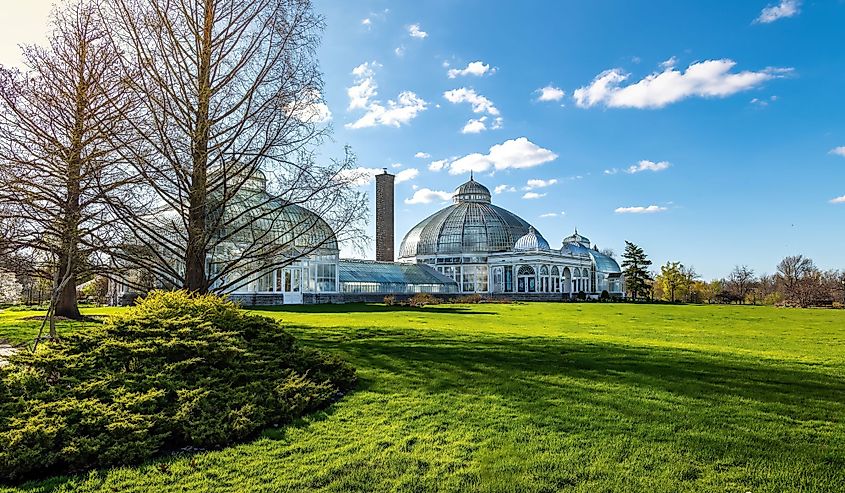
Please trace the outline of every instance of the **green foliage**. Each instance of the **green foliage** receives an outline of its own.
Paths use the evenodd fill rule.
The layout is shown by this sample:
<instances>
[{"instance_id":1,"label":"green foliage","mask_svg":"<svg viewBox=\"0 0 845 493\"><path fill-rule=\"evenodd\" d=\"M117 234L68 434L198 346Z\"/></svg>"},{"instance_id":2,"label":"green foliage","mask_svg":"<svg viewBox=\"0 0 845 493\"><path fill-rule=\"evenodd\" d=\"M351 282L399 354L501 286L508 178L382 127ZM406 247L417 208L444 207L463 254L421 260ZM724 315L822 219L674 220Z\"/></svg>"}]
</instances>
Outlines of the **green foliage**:
<instances>
[{"instance_id":1,"label":"green foliage","mask_svg":"<svg viewBox=\"0 0 845 493\"><path fill-rule=\"evenodd\" d=\"M630 297L635 300L641 296L644 296L647 292L652 279L647 268L653 263L647 257L642 248L630 242L626 241L622 265L625 282L625 288Z\"/></svg>"},{"instance_id":2,"label":"green foliage","mask_svg":"<svg viewBox=\"0 0 845 493\"><path fill-rule=\"evenodd\" d=\"M298 347L290 334L281 330L275 320L249 314L216 296L194 296L181 292L155 292L126 312L89 331L73 334L58 342L41 344L37 353L19 352L12 364L0 370L0 466L0 479L14 481L37 475L138 462L165 450L191 445L214 449L252 436L269 425L289 421L330 403L355 384L355 369L335 358Z\"/></svg>"}]
</instances>

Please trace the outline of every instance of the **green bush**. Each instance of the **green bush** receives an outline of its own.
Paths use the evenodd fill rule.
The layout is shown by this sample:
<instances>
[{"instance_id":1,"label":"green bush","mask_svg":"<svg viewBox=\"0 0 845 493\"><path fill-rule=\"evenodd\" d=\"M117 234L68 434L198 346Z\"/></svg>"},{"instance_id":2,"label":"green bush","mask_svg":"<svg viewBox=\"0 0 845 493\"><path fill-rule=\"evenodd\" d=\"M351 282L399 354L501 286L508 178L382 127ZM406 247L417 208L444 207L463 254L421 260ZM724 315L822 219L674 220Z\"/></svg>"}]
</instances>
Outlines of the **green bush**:
<instances>
[{"instance_id":1,"label":"green bush","mask_svg":"<svg viewBox=\"0 0 845 493\"><path fill-rule=\"evenodd\" d=\"M333 402L355 384L355 370L336 358L296 346L295 340L270 319L244 313L233 304L213 295L194 296L181 292L154 292L129 311L86 333L68 336L60 341L40 345L37 354L20 352L0 374L0 479L14 482L31 477L78 471L88 468L136 463L162 452L188 446L215 448L254 436L267 426L288 421Z\"/></svg>"}]
</instances>

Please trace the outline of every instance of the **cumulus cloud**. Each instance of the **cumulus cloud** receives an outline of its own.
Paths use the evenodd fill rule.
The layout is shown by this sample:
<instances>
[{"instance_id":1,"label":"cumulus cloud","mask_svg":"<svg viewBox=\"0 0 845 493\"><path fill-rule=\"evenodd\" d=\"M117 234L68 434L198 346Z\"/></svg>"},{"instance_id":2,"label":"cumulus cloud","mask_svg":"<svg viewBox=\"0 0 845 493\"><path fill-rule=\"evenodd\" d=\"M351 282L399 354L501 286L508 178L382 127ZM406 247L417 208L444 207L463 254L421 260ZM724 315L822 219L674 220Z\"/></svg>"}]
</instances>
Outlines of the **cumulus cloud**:
<instances>
[{"instance_id":1,"label":"cumulus cloud","mask_svg":"<svg viewBox=\"0 0 845 493\"><path fill-rule=\"evenodd\" d=\"M449 160L445 159L442 160L437 160L430 163L428 167L430 171L434 171L435 172L440 171L449 164Z\"/></svg>"},{"instance_id":2,"label":"cumulus cloud","mask_svg":"<svg viewBox=\"0 0 845 493\"><path fill-rule=\"evenodd\" d=\"M755 20L755 23L771 23L783 18L793 17L799 14L801 2L800 0L781 0L779 4L770 5L763 9L760 14Z\"/></svg>"},{"instance_id":3,"label":"cumulus cloud","mask_svg":"<svg viewBox=\"0 0 845 493\"><path fill-rule=\"evenodd\" d=\"M667 208L655 205L651 205L646 207L642 206L626 207L620 207L615 209L615 213L620 214L646 214L662 212L667 210Z\"/></svg>"},{"instance_id":4,"label":"cumulus cloud","mask_svg":"<svg viewBox=\"0 0 845 493\"><path fill-rule=\"evenodd\" d=\"M421 188L423 189L416 190L412 197L405 199L404 203L409 205L422 204L428 204L437 201L441 202L450 200L453 194L449 192L432 190L427 188Z\"/></svg>"},{"instance_id":5,"label":"cumulus cloud","mask_svg":"<svg viewBox=\"0 0 845 493\"><path fill-rule=\"evenodd\" d=\"M347 94L350 100L347 109L350 110L366 108L369 103L370 99L377 95L377 85L374 78L374 70L381 66L376 61L363 63L353 69L352 74L355 78L355 84L347 89Z\"/></svg>"},{"instance_id":6,"label":"cumulus cloud","mask_svg":"<svg viewBox=\"0 0 845 493\"><path fill-rule=\"evenodd\" d=\"M845 203L845 195L838 197L830 200L830 203L835 204L841 204Z\"/></svg>"},{"instance_id":7,"label":"cumulus cloud","mask_svg":"<svg viewBox=\"0 0 845 493\"><path fill-rule=\"evenodd\" d=\"M662 72L655 72L632 84L622 85L630 77L620 69L611 69L600 74L588 85L575 90L572 96L579 107L586 108L601 105L611 108L627 108L648 109L659 108L692 97L726 97L758 86L765 82L788 74L793 69L769 68L758 71L730 72L737 63L728 59L719 59L693 63L683 72L671 66L665 67Z\"/></svg>"},{"instance_id":8,"label":"cumulus cloud","mask_svg":"<svg viewBox=\"0 0 845 493\"><path fill-rule=\"evenodd\" d=\"M395 183L400 183L404 182L409 181L415 178L419 175L419 170L416 168L409 168L404 170L397 172L396 174Z\"/></svg>"},{"instance_id":9,"label":"cumulus cloud","mask_svg":"<svg viewBox=\"0 0 845 493\"><path fill-rule=\"evenodd\" d=\"M544 87L539 89L535 92L539 93L537 100L543 102L559 101L565 96L565 92L561 89L550 84Z\"/></svg>"},{"instance_id":10,"label":"cumulus cloud","mask_svg":"<svg viewBox=\"0 0 845 493\"><path fill-rule=\"evenodd\" d=\"M563 211L558 213L556 212L552 212L544 213L539 216L541 218L548 218L561 217L565 215L565 211L564 213Z\"/></svg>"},{"instance_id":11,"label":"cumulus cloud","mask_svg":"<svg viewBox=\"0 0 845 493\"><path fill-rule=\"evenodd\" d=\"M371 26L372 22L373 21L369 18L364 18L363 20L362 18L361 24L365 26Z\"/></svg>"},{"instance_id":12,"label":"cumulus cloud","mask_svg":"<svg viewBox=\"0 0 845 493\"><path fill-rule=\"evenodd\" d=\"M474 89L463 87L462 88L446 91L443 95L445 99L454 104L465 103L471 104L473 112L478 113L486 113L492 116L498 116L500 113L491 100L483 96L476 93Z\"/></svg>"},{"instance_id":13,"label":"cumulus cloud","mask_svg":"<svg viewBox=\"0 0 845 493\"><path fill-rule=\"evenodd\" d=\"M629 167L626 172L630 174L633 174L645 171L659 172L668 169L671 165L668 161L655 162L647 160L641 160L636 164Z\"/></svg>"},{"instance_id":14,"label":"cumulus cloud","mask_svg":"<svg viewBox=\"0 0 845 493\"><path fill-rule=\"evenodd\" d=\"M414 156L416 158L423 159L427 159L431 157L431 155L425 152L419 151L421 152L417 152Z\"/></svg>"},{"instance_id":15,"label":"cumulus cloud","mask_svg":"<svg viewBox=\"0 0 845 493\"><path fill-rule=\"evenodd\" d=\"M319 124L326 123L332 119L332 114L319 91L306 91L303 97L292 103L288 104L287 109L291 116L303 122L313 124Z\"/></svg>"},{"instance_id":16,"label":"cumulus cloud","mask_svg":"<svg viewBox=\"0 0 845 493\"><path fill-rule=\"evenodd\" d=\"M394 49L394 52L397 57L403 57L405 53L405 49L404 45L400 45L400 46Z\"/></svg>"},{"instance_id":17,"label":"cumulus cloud","mask_svg":"<svg viewBox=\"0 0 845 493\"><path fill-rule=\"evenodd\" d=\"M482 76L489 72L491 74L495 72L495 69L491 69L490 65L486 64L481 61L472 61L463 69L454 68L447 71L447 76L451 79L461 76L473 75L474 76Z\"/></svg>"},{"instance_id":18,"label":"cumulus cloud","mask_svg":"<svg viewBox=\"0 0 845 493\"><path fill-rule=\"evenodd\" d=\"M408 32L410 36L414 38L423 39L427 37L428 33L422 30L421 29L419 23L408 26Z\"/></svg>"},{"instance_id":19,"label":"cumulus cloud","mask_svg":"<svg viewBox=\"0 0 845 493\"><path fill-rule=\"evenodd\" d=\"M505 184L501 184L503 185L499 185L494 188L494 193L498 195L507 192L515 192L516 188L512 186Z\"/></svg>"},{"instance_id":20,"label":"cumulus cloud","mask_svg":"<svg viewBox=\"0 0 845 493\"><path fill-rule=\"evenodd\" d=\"M530 168L555 160L559 156L550 150L538 146L524 137L520 137L492 146L487 154L473 153L454 160L449 164L449 173L454 175L465 174L471 171L484 172L492 169L496 170Z\"/></svg>"},{"instance_id":21,"label":"cumulus cloud","mask_svg":"<svg viewBox=\"0 0 845 493\"><path fill-rule=\"evenodd\" d=\"M845 157L845 146L840 146L832 149L829 153L832 154L840 156Z\"/></svg>"},{"instance_id":22,"label":"cumulus cloud","mask_svg":"<svg viewBox=\"0 0 845 493\"><path fill-rule=\"evenodd\" d=\"M374 78L374 70L381 66L375 62L367 62L356 67L352 73L355 77L355 84L346 90L350 100L347 110L363 109L367 112L353 123L346 124L347 128L354 129L365 128L380 125L398 127L409 122L427 108L428 103L411 91L404 91L399 94L396 100L388 100L386 105L375 99L377 95L377 85Z\"/></svg>"},{"instance_id":23,"label":"cumulus cloud","mask_svg":"<svg viewBox=\"0 0 845 493\"><path fill-rule=\"evenodd\" d=\"M533 179L529 180L523 190L532 190L538 188L543 188L557 184L559 180L555 179L546 180L540 179Z\"/></svg>"},{"instance_id":24,"label":"cumulus cloud","mask_svg":"<svg viewBox=\"0 0 845 493\"><path fill-rule=\"evenodd\" d=\"M488 117L484 116L478 119L470 119L466 124L461 131L461 133L466 134L476 134L486 130L487 128L485 122Z\"/></svg>"},{"instance_id":25,"label":"cumulus cloud","mask_svg":"<svg viewBox=\"0 0 845 493\"><path fill-rule=\"evenodd\" d=\"M546 196L546 194L544 193L531 192L527 192L521 197L524 199L532 200L534 199L538 199Z\"/></svg>"}]
</instances>

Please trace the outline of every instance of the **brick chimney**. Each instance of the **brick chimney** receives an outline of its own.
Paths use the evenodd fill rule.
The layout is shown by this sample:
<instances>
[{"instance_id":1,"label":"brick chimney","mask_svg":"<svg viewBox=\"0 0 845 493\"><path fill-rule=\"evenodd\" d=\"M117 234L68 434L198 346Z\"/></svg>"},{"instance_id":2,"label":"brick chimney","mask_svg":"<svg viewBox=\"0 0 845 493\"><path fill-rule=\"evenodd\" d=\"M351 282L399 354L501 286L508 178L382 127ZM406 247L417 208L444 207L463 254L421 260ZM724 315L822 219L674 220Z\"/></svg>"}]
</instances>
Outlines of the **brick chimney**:
<instances>
[{"instance_id":1,"label":"brick chimney","mask_svg":"<svg viewBox=\"0 0 845 493\"><path fill-rule=\"evenodd\" d=\"M394 185L395 175L389 174L385 167L383 173L376 176L376 261L383 261L392 262L395 260L394 249Z\"/></svg>"}]
</instances>

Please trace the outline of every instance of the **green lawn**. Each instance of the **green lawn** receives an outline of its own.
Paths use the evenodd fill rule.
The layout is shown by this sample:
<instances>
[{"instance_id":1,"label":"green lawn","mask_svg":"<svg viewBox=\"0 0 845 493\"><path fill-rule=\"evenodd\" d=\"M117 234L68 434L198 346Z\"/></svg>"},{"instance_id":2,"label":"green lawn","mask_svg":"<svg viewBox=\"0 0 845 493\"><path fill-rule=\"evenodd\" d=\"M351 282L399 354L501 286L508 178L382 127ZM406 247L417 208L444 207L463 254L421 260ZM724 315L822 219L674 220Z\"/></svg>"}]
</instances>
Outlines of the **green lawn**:
<instances>
[{"instance_id":1,"label":"green lawn","mask_svg":"<svg viewBox=\"0 0 845 493\"><path fill-rule=\"evenodd\" d=\"M367 305L308 307L258 312L277 318L304 343L343 355L359 369L360 388L326 411L274 431L252 442L222 450L162 459L154 463L23 485L23 491L485 491L655 491L820 491L845 491L845 311L782 309L762 307L565 304L520 304L512 305L440 306L417 310ZM35 314L0 313L0 338L22 340L34 329L20 318Z\"/></svg>"}]
</instances>

